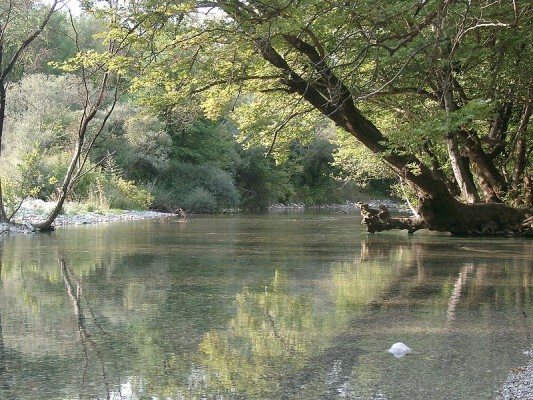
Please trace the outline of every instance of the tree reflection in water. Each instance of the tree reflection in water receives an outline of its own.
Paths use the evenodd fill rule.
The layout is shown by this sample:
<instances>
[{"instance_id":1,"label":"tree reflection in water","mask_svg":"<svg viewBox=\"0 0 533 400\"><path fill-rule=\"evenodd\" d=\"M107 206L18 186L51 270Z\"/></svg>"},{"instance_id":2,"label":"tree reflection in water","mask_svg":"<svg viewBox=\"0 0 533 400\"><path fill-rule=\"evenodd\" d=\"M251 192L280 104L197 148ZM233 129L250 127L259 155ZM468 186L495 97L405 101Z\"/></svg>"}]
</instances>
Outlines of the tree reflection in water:
<instances>
[{"instance_id":1,"label":"tree reflection in water","mask_svg":"<svg viewBox=\"0 0 533 400\"><path fill-rule=\"evenodd\" d=\"M7 392L8 387L7 384L8 380L6 374L6 358L4 340L3 334L2 317L2 310L0 306L0 385L3 392ZM2 255L3 253L0 249L0 290L2 290L3 281L2 280L2 275L3 259Z\"/></svg>"},{"instance_id":2,"label":"tree reflection in water","mask_svg":"<svg viewBox=\"0 0 533 400\"><path fill-rule=\"evenodd\" d=\"M103 386L107 395L107 399L111 397L112 393L118 391L120 396L120 382L112 382L113 379L109 372L108 363L105 359L105 352L97 342L97 337L89 332L86 321L85 312L83 306L85 303L91 319L98 330L98 334L107 335L102 327L96 320L94 313L83 294L83 289L79 281L62 257L59 262L66 291L71 301L77 324L78 336L81 344L84 357L84 363L82 377L82 385L88 384L88 375L90 371L92 355L99 366Z\"/></svg>"},{"instance_id":3,"label":"tree reflection in water","mask_svg":"<svg viewBox=\"0 0 533 400\"><path fill-rule=\"evenodd\" d=\"M521 313L525 301L529 309L533 300L530 292L525 300L523 291L528 289L532 270L519 260L505 265L484 262L459 245L455 249L453 241L421 243L415 240L390 247L383 239L370 238L362 242L360 259L354 263L338 263L331 268L335 291L335 313L328 315L320 315L321 304L314 298L295 296L282 273L277 270L271 285L263 291L247 289L236 297L236 315L229 324L227 330L209 332L201 343L210 384L207 393L223 393L237 397L270 399L377 398L384 393L392 393L394 398L414 398L427 395L433 386L439 398L447 398L447 393L461 393L462 398L476 398L482 388L486 393L499 382L485 373L500 364L501 354L504 350L501 324L502 310ZM415 344L417 352L406 359L401 369L386 358L385 352L390 343L403 339ZM498 276L506 268L510 272L505 280ZM514 356L506 354L508 360Z\"/></svg>"},{"instance_id":4,"label":"tree reflection in water","mask_svg":"<svg viewBox=\"0 0 533 400\"><path fill-rule=\"evenodd\" d=\"M490 398L492 387L504 379L509 367L516 367L525 342L529 349L533 302L531 257L533 244L516 240L474 240L445 237L384 234L354 238L353 220L339 221L337 216L302 221L290 219L225 218L210 218L176 228L169 223L90 227L34 237L18 237L3 243L0 300L0 358L5 371L0 377L0 398L81 398L138 400L145 398L222 399L271 399L380 398L408 399L419 398ZM413 348L414 354L396 360L386 349L400 340ZM60 239L62 251L51 241ZM69 258L58 260L58 252Z\"/></svg>"},{"instance_id":5,"label":"tree reflection in water","mask_svg":"<svg viewBox=\"0 0 533 400\"><path fill-rule=\"evenodd\" d=\"M233 390L254 398L263 398L277 389L275 385L282 382L288 371L301 369L305 364L305 360L313 346L315 351L319 351L316 334L320 332L320 328L314 325L320 322L314 317L310 299L305 296L295 296L290 293L286 280L282 273L276 271L272 284L260 291L245 289L236 298L236 314L226 332L213 331L206 334L200 347L206 356L205 362L212 374L210 380L218 390Z\"/></svg>"}]
</instances>

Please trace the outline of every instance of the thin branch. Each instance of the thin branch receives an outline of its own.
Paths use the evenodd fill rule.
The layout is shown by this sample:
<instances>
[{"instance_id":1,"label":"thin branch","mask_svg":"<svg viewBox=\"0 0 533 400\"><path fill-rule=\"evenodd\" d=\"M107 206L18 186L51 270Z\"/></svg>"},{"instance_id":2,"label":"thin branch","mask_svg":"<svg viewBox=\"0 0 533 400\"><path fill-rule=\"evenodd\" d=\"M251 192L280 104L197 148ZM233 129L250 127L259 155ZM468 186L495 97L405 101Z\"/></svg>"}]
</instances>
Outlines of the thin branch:
<instances>
[{"instance_id":1,"label":"thin branch","mask_svg":"<svg viewBox=\"0 0 533 400\"><path fill-rule=\"evenodd\" d=\"M270 146L266 154L265 155L267 158L271 154L274 148L279 132L293 119L298 116L300 116L308 113L312 111L312 109L308 109L302 111L293 113L291 112L285 119L282 123L277 126L273 133L273 138ZM300 103L302 99L301 97L293 108L293 110L297 107L298 103Z\"/></svg>"},{"instance_id":2,"label":"thin branch","mask_svg":"<svg viewBox=\"0 0 533 400\"><path fill-rule=\"evenodd\" d=\"M370 97L380 92L386 87L388 86L397 79L397 78L404 69L411 61L417 54L425 48L429 46L429 44L426 44L416 51L412 53L399 69L395 73L392 78L391 78L377 89L372 92L368 93L363 96L361 96L357 97L356 101Z\"/></svg>"},{"instance_id":3,"label":"thin branch","mask_svg":"<svg viewBox=\"0 0 533 400\"><path fill-rule=\"evenodd\" d=\"M51 17L54 13L56 11L56 7L60 0L54 0L49 10L35 31L32 32L21 44L4 69L0 73L0 80L4 80L14 67L17 62L23 53L29 46L39 35L44 29L48 23Z\"/></svg>"},{"instance_id":4,"label":"thin branch","mask_svg":"<svg viewBox=\"0 0 533 400\"><path fill-rule=\"evenodd\" d=\"M248 81L253 80L267 80L280 79L283 77L279 75L256 75L242 76L235 78L230 82L226 79L222 79L211 82L199 88L192 90L190 94L198 94L206 91L220 85L224 85L230 83L236 83Z\"/></svg>"}]
</instances>

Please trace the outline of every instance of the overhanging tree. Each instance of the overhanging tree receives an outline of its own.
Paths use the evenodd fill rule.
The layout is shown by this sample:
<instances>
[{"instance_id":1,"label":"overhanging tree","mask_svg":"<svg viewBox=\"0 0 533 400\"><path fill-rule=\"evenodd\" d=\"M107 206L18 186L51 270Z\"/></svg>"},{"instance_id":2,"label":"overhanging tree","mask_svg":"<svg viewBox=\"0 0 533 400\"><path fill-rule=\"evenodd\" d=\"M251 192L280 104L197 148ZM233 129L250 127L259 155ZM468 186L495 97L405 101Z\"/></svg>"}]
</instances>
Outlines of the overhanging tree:
<instances>
[{"instance_id":1,"label":"overhanging tree","mask_svg":"<svg viewBox=\"0 0 533 400\"><path fill-rule=\"evenodd\" d=\"M144 71L144 80L136 86L157 91L169 107L179 104L184 95L196 98L209 113L231 99L237 106L239 96L253 91L271 95L283 100L281 127L309 112L318 112L351 135L376 155L417 193L419 217L409 220L409 229L413 231L423 227L460 234L531 234L531 221L527 222L528 210L503 204L521 198L531 207L530 129L532 68L529 61L532 51L532 6L526 1L463 2L448 0L407 3L403 1L334 1L302 0L256 1L216 0L204 2L185 2L177 6L151 2L127 14L127 32L137 29L138 37L153 38L151 68ZM380 129L380 121L371 121L370 108L386 113L395 121L395 129ZM194 7L196 13L208 14L184 24ZM386 229L397 226L389 223L381 228Z\"/></svg>"}]
</instances>

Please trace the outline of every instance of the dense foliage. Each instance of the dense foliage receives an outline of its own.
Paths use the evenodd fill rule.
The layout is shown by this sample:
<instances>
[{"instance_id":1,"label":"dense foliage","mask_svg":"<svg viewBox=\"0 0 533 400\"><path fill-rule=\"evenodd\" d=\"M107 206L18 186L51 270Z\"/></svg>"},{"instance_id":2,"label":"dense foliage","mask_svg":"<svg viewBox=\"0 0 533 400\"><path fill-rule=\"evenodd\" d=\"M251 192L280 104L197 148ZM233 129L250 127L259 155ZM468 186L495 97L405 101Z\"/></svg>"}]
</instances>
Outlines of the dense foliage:
<instances>
[{"instance_id":1,"label":"dense foliage","mask_svg":"<svg viewBox=\"0 0 533 400\"><path fill-rule=\"evenodd\" d=\"M110 47L106 43L117 43L110 35L120 36L120 31L109 30L113 9L87 9L79 15L71 15L66 11L30 4L36 22L45 13L51 17L5 75L5 105L2 135L1 172L3 195L0 199L8 220L12 218L23 200L32 196L54 201L59 199L63 180L68 174L73 150L78 146L80 155L75 162L80 167L66 188L68 200L86 203L89 209L121 208L153 208L169 211L182 207L191 211L210 212L228 208L264 209L273 203L304 203L310 205L345 200L336 189L339 166L333 166L334 137L322 139L305 144L295 139L276 146L274 153L260 140L252 140L252 129L247 130L231 113L228 103L218 102L221 112L216 114L203 113L194 99L170 107L166 100L173 93L145 89L146 77L156 72L156 61L143 64L146 74L136 75L137 63L131 61L140 54L139 44ZM121 75L121 80L101 87L108 99L101 103L108 109L98 108L81 141L80 132L90 99L99 90L98 69ZM20 41L31 29L30 22L18 15L1 27ZM3 61L13 54L10 46L3 45ZM238 101L243 108L253 101L243 98ZM12 36L6 34L2 39L11 45ZM3 5L8 8L16 3L8 1Z\"/></svg>"},{"instance_id":2,"label":"dense foliage","mask_svg":"<svg viewBox=\"0 0 533 400\"><path fill-rule=\"evenodd\" d=\"M143 103L160 110L181 108L185 99L195 103L208 117L220 116L229 109L245 135L242 141L261 140L275 152L272 142L286 144L295 139L303 140L325 118L355 139L389 168L418 198L422 226L459 233L503 232L525 218L527 212L501 207L464 207L484 202L532 205L529 127L532 71L528 61L531 50L531 5L525 1L459 2L451 0L411 3L392 1L327 2L312 0L263 2L214 0L206 2L184 2L175 7L153 2L129 4L117 12L117 29L146 59L148 53L154 56L135 80L135 88L141 93ZM358 162L357 172L364 176L369 173L361 171L369 162ZM145 42L149 37L153 44L148 51Z\"/></svg>"},{"instance_id":3,"label":"dense foliage","mask_svg":"<svg viewBox=\"0 0 533 400\"><path fill-rule=\"evenodd\" d=\"M94 198L95 183L88 178L106 173L106 163L115 165L120 176L133 189L153 195L153 207L170 210L178 206L203 212L235 207L263 208L275 202L317 204L346 200L349 182L366 183L373 180L396 181L397 193L418 201L420 214L437 229L449 229L447 213L472 223L472 216L457 203L495 202L531 207L533 202L530 131L532 70L529 61L532 50L531 6L527 1L459 2L451 0L410 3L394 1L327 2L312 0L258 2L257 1L189 1L173 2L85 2L81 16L71 16L39 4L27 6L41 24L29 43L16 54L17 44L32 32L30 21L18 15L3 26L4 58L18 54L0 82L7 92L2 162L11 161L2 173L14 194L19 181L19 199L27 195L52 196L64 170L72 174L74 183L61 186L70 197ZM33 161L35 186L22 182L16 162L35 149L47 158ZM78 170L64 167L73 146L79 148ZM47 106L34 95L40 91L51 98ZM91 108L86 105L97 92L101 95ZM90 113L90 127L80 123ZM488 214L475 229L484 229ZM76 96L81 84L86 96ZM514 213L513 222L525 214ZM4 7L16 4L9 0Z\"/></svg>"}]
</instances>

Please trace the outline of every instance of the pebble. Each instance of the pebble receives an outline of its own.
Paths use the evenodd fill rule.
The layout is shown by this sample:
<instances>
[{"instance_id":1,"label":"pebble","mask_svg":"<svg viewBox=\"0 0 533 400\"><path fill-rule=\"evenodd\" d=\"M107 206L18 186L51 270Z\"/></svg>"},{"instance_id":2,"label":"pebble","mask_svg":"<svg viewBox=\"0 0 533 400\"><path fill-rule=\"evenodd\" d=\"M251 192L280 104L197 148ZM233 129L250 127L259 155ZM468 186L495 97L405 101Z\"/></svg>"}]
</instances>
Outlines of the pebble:
<instances>
[{"instance_id":1,"label":"pebble","mask_svg":"<svg viewBox=\"0 0 533 400\"><path fill-rule=\"evenodd\" d=\"M148 219L165 217L173 214L164 213L153 211L146 211L125 210L117 212L87 212L76 214L60 214L54 222L54 226L80 225L119 221ZM15 224L8 224L0 223L0 235L22 233L31 233L36 231L32 224L43 221L54 206L54 202L45 202L41 200L31 200L24 203L18 212L14 219Z\"/></svg>"},{"instance_id":2,"label":"pebble","mask_svg":"<svg viewBox=\"0 0 533 400\"><path fill-rule=\"evenodd\" d=\"M496 400L533 400L533 356L526 366L514 368L509 374L505 381L496 394ZM531 356L532 351L529 351L527 355Z\"/></svg>"}]
</instances>

